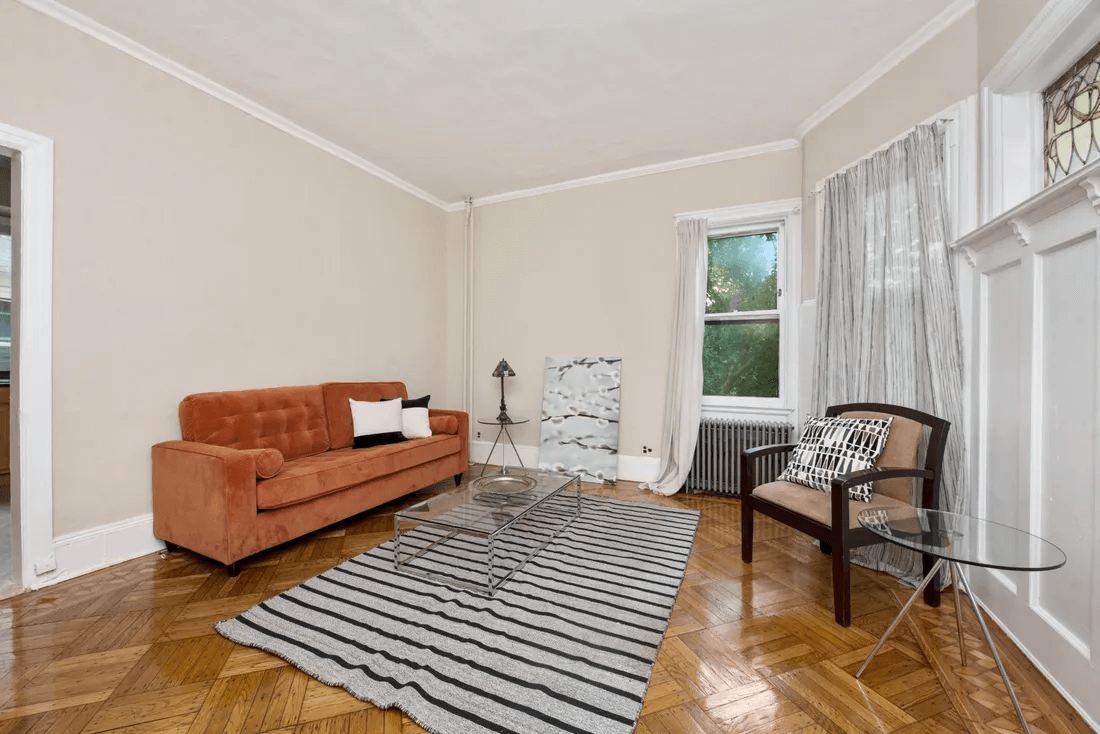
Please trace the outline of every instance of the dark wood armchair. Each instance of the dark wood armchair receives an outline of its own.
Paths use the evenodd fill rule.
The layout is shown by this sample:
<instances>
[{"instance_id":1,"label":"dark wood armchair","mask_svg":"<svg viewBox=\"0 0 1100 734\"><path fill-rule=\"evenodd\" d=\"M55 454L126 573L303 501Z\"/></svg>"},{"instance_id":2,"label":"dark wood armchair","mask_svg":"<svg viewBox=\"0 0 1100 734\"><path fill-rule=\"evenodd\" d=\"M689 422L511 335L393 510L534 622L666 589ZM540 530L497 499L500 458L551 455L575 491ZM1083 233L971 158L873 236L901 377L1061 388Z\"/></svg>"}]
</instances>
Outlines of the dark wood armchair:
<instances>
[{"instance_id":1,"label":"dark wood armchair","mask_svg":"<svg viewBox=\"0 0 1100 734\"><path fill-rule=\"evenodd\" d=\"M829 407L825 415L858 418L894 417L885 446L873 468L842 475L833 479L829 493L786 481L776 481L757 486L757 460L770 455L791 451L796 444L762 446L741 452L742 501L742 558L747 564L752 562L754 512L759 512L820 541L822 552L831 553L835 614L836 623L848 627L851 622L850 576L850 553L853 548L884 542L857 523L856 516L861 510L913 504L912 478L922 479L917 499L921 507L937 509L941 469L950 422L910 408L878 403L855 403ZM871 503L849 499L849 488L869 481L874 481ZM930 429L924 468L917 468L918 448L925 425ZM927 586L924 593L926 604L939 606L940 590L935 582ZM923 560L924 574L928 574L935 560L926 555Z\"/></svg>"}]
</instances>

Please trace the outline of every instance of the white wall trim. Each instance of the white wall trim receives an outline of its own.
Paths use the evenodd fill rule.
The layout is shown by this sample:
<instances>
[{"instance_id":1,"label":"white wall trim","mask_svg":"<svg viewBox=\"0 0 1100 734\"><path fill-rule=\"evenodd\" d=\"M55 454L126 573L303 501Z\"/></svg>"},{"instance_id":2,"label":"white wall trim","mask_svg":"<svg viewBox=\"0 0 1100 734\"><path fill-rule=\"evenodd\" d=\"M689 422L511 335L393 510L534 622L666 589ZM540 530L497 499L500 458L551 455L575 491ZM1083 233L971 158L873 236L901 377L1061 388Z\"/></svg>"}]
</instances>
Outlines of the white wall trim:
<instances>
[{"instance_id":1,"label":"white wall trim","mask_svg":"<svg viewBox=\"0 0 1100 734\"><path fill-rule=\"evenodd\" d=\"M641 482L657 480L660 470L660 458L655 456L639 456L618 454L618 480ZM470 461L475 465L470 468L467 478L477 477L481 470L480 464L487 460L492 445L491 441L472 440L470 444ZM516 447L525 467L538 467L539 447L517 443ZM507 448L509 466L516 466L516 455L509 444ZM492 456L493 465L501 464L501 452L499 443Z\"/></svg>"},{"instance_id":2,"label":"white wall trim","mask_svg":"<svg viewBox=\"0 0 1100 734\"><path fill-rule=\"evenodd\" d=\"M699 156L621 170L518 191L478 198L474 202L474 206L483 206L560 191L678 170L798 148L800 144L796 139L785 139L777 141ZM449 205L448 211L456 211L462 208L462 203Z\"/></svg>"},{"instance_id":3,"label":"white wall trim","mask_svg":"<svg viewBox=\"0 0 1100 734\"><path fill-rule=\"evenodd\" d=\"M1083 53L1092 44L1100 31L1100 7L1091 0L1050 0L983 80L980 85L1001 93L1012 93L1044 87Z\"/></svg>"},{"instance_id":4,"label":"white wall trim","mask_svg":"<svg viewBox=\"0 0 1100 734\"><path fill-rule=\"evenodd\" d=\"M12 258L18 261L17 283L13 337L18 345L16 362L13 366L12 437L16 447L12 469L13 517L19 530L13 557L17 583L25 587L34 586L35 568L50 570L54 560L53 532L52 413L52 298L54 163L54 143L50 139L0 123L0 145L18 152L19 181L13 180L13 202L18 201L13 220L13 245L19 248Z\"/></svg>"},{"instance_id":5,"label":"white wall trim","mask_svg":"<svg viewBox=\"0 0 1100 734\"><path fill-rule=\"evenodd\" d=\"M779 218L800 213L802 200L798 198L787 199L729 207L695 211L675 214L675 220L698 218L704 218L708 220L709 225L714 227L739 224L745 222L771 217Z\"/></svg>"},{"instance_id":6,"label":"white wall trim","mask_svg":"<svg viewBox=\"0 0 1100 734\"><path fill-rule=\"evenodd\" d=\"M18 0L21 4L94 38L207 94L285 133L336 157L416 197L441 209L450 210L447 203L360 156L296 124L288 119L168 58L164 57L133 40L53 0ZM453 206L462 207L461 201Z\"/></svg>"},{"instance_id":7,"label":"white wall trim","mask_svg":"<svg viewBox=\"0 0 1100 734\"><path fill-rule=\"evenodd\" d=\"M164 549L165 544L153 535L153 517L151 512L137 517L57 537L55 542L57 566L56 570L36 581L31 588L41 588L128 560Z\"/></svg>"},{"instance_id":8,"label":"white wall trim","mask_svg":"<svg viewBox=\"0 0 1100 734\"><path fill-rule=\"evenodd\" d=\"M796 130L796 139L801 140L813 129L838 110L853 100L874 83L935 37L959 20L963 15L976 7L978 0L956 0L852 83L801 123Z\"/></svg>"}]
</instances>

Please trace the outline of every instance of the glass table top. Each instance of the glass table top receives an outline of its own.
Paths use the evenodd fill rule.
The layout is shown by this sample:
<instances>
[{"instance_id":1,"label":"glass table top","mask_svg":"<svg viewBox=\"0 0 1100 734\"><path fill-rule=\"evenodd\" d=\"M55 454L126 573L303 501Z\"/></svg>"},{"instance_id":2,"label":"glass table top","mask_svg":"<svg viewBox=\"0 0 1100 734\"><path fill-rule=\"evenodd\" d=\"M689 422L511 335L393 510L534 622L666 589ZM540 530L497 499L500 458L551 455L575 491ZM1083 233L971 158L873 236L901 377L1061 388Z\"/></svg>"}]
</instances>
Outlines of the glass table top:
<instances>
[{"instance_id":1,"label":"glass table top","mask_svg":"<svg viewBox=\"0 0 1100 734\"><path fill-rule=\"evenodd\" d=\"M1057 546L1039 537L1006 525L961 514L905 506L881 510L877 509L860 511L856 518L861 525L886 540L931 556L970 565L1000 569L1024 571L1040 571L1058 568L1066 564L1066 555Z\"/></svg>"},{"instance_id":2,"label":"glass table top","mask_svg":"<svg viewBox=\"0 0 1100 734\"><path fill-rule=\"evenodd\" d=\"M542 470L510 467L507 474L489 474L473 479L454 490L401 510L396 515L398 519L414 523L424 522L485 536L494 535L506 528L531 509L542 503L575 481L574 477Z\"/></svg>"},{"instance_id":3,"label":"glass table top","mask_svg":"<svg viewBox=\"0 0 1100 734\"><path fill-rule=\"evenodd\" d=\"M479 424L492 425L514 425L523 424L529 422L531 418L519 416L510 416L508 421L499 421L497 415L492 417L481 417L476 419Z\"/></svg>"}]
</instances>

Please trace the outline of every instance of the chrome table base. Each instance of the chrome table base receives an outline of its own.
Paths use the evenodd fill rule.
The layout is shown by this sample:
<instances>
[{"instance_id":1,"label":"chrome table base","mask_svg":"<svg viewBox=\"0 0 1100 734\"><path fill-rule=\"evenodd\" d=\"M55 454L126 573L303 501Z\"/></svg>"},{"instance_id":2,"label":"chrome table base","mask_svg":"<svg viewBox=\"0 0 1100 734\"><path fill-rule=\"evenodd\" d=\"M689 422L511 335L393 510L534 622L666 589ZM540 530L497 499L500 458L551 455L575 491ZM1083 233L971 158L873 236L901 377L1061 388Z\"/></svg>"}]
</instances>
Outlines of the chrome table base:
<instances>
[{"instance_id":1,"label":"chrome table base","mask_svg":"<svg viewBox=\"0 0 1100 734\"><path fill-rule=\"evenodd\" d=\"M855 675L858 679L875 655L927 585L936 577L939 570L945 562L949 563L954 587L957 624L962 663L966 665L965 645L962 628L962 620L959 582L969 599L974 612L1015 709L1024 731L1030 734L1030 729L1008 678L1007 673L997 651L988 628L975 597L962 573L957 568L957 564L940 558L881 636Z\"/></svg>"}]
</instances>

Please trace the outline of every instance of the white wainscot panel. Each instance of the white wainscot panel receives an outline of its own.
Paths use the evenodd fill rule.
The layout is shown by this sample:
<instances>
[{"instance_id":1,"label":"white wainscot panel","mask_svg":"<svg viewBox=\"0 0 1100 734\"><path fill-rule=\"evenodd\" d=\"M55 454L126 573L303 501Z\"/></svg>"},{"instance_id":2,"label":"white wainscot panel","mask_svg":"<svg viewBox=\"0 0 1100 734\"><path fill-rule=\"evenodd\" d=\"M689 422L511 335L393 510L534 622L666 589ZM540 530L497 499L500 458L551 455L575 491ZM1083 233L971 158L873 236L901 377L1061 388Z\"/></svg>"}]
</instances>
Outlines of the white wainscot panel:
<instances>
[{"instance_id":1,"label":"white wainscot panel","mask_svg":"<svg viewBox=\"0 0 1100 734\"><path fill-rule=\"evenodd\" d=\"M1025 488L1021 484L1021 471L1019 459L1020 429L1022 417L1021 391L1023 380L1021 354L1024 340L1021 331L1023 303L1020 297L1024 283L1021 262L1017 260L983 276L981 294L983 311L986 316L984 327L981 331L984 335L980 359L986 366L982 404L982 424L988 427L980 449L982 469L978 507L979 516L1013 527L1021 527L1020 505Z\"/></svg>"},{"instance_id":2,"label":"white wainscot panel","mask_svg":"<svg viewBox=\"0 0 1100 734\"><path fill-rule=\"evenodd\" d=\"M971 268L960 291L969 352L969 401L975 417L968 459L976 491L969 508L977 515L1039 535L1066 551L1067 564L1056 570L1026 573L971 567L966 572L979 599L998 623L1095 729L1100 732L1100 539L1100 360L1098 356L1100 310L1100 161L1057 182L954 243Z\"/></svg>"},{"instance_id":3,"label":"white wainscot panel","mask_svg":"<svg viewBox=\"0 0 1100 734\"><path fill-rule=\"evenodd\" d=\"M1033 531L1059 546L1068 555L1064 568L1036 576L1035 605L1062 626L1082 652L1087 650L1090 636L1092 594L1082 592L1091 589L1094 536L1097 530L1091 510L1096 490L1097 388L1097 242L1095 234L1070 244L1050 248L1037 256L1040 360L1039 393L1036 404L1041 406L1040 482L1032 488L1031 511Z\"/></svg>"}]
</instances>

